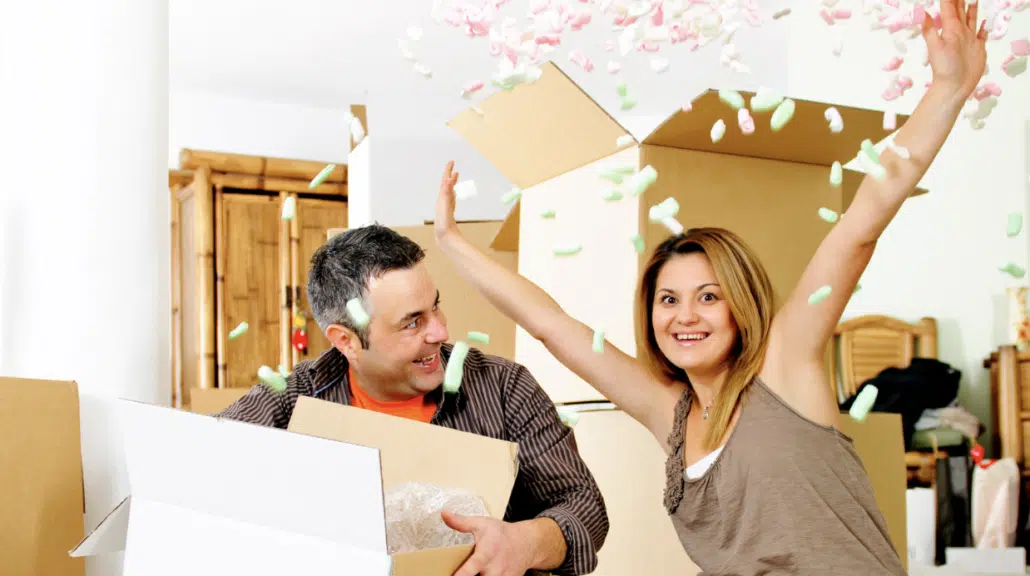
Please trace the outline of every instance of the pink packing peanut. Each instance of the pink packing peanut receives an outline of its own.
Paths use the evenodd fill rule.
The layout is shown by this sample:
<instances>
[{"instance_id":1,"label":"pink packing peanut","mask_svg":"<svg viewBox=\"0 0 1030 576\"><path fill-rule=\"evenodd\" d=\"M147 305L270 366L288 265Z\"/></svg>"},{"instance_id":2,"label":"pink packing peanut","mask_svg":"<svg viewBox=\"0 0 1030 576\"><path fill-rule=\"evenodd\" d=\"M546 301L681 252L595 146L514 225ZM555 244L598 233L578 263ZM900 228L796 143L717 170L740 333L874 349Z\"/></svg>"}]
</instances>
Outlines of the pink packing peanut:
<instances>
[{"instance_id":1,"label":"pink packing peanut","mask_svg":"<svg viewBox=\"0 0 1030 576\"><path fill-rule=\"evenodd\" d=\"M738 124L743 134L748 135L754 133L755 129L755 124L754 120L751 116L749 111L746 107L738 110Z\"/></svg>"},{"instance_id":2,"label":"pink packing peanut","mask_svg":"<svg viewBox=\"0 0 1030 576\"><path fill-rule=\"evenodd\" d=\"M652 13L651 16L651 22L653 26L661 26L664 21L664 14L663 9L661 4L659 3Z\"/></svg>"},{"instance_id":3,"label":"pink packing peanut","mask_svg":"<svg viewBox=\"0 0 1030 576\"><path fill-rule=\"evenodd\" d=\"M925 8L922 4L916 3L913 9L913 24L916 26L922 26L927 14L926 13Z\"/></svg>"},{"instance_id":4,"label":"pink packing peanut","mask_svg":"<svg viewBox=\"0 0 1030 576\"><path fill-rule=\"evenodd\" d=\"M480 81L471 81L465 85L462 89L462 96L467 97L484 87L484 82Z\"/></svg>"},{"instance_id":5,"label":"pink packing peanut","mask_svg":"<svg viewBox=\"0 0 1030 576\"><path fill-rule=\"evenodd\" d=\"M574 50L569 53L569 60L583 68L585 71L589 72L593 70L594 66L591 60L580 50Z\"/></svg>"},{"instance_id":6,"label":"pink packing peanut","mask_svg":"<svg viewBox=\"0 0 1030 576\"><path fill-rule=\"evenodd\" d=\"M898 56L894 56L882 70L887 71L895 71L900 68L904 61L902 57Z\"/></svg>"}]
</instances>

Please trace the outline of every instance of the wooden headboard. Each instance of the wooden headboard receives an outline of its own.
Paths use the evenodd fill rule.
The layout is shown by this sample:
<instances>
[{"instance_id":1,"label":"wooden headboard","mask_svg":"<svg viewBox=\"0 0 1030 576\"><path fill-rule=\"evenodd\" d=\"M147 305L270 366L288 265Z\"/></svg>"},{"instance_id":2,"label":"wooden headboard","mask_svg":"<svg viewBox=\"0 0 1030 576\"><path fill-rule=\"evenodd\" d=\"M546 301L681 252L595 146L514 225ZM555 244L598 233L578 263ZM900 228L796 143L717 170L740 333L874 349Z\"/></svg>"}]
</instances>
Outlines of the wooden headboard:
<instances>
[{"instance_id":1,"label":"wooden headboard","mask_svg":"<svg viewBox=\"0 0 1030 576\"><path fill-rule=\"evenodd\" d=\"M935 318L925 317L913 324L889 316L877 315L866 315L853 318L839 324L835 330L830 364L831 386L839 382L844 399L853 396L861 384L889 366L901 368L909 365L913 357L928 358L937 358L937 324Z\"/></svg>"}]
</instances>

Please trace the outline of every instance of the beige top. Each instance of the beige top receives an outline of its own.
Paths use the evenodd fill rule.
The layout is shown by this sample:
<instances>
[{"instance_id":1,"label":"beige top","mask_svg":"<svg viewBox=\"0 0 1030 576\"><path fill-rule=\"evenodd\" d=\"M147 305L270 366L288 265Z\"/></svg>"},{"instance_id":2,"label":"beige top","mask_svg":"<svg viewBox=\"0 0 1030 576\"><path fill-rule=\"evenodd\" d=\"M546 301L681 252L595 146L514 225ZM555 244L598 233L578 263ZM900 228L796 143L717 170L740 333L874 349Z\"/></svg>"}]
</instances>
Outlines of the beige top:
<instances>
[{"instance_id":1,"label":"beige top","mask_svg":"<svg viewBox=\"0 0 1030 576\"><path fill-rule=\"evenodd\" d=\"M892 545L884 519L876 503L872 486L850 438L833 428L820 425L800 415L757 378L746 393L738 421L711 467L699 478L686 480L684 470L684 437L687 415L692 404L690 390L685 391L675 410L674 426L670 435L665 504L684 549L706 576L726 575L823 574L843 575L906 574Z\"/></svg>"}]
</instances>

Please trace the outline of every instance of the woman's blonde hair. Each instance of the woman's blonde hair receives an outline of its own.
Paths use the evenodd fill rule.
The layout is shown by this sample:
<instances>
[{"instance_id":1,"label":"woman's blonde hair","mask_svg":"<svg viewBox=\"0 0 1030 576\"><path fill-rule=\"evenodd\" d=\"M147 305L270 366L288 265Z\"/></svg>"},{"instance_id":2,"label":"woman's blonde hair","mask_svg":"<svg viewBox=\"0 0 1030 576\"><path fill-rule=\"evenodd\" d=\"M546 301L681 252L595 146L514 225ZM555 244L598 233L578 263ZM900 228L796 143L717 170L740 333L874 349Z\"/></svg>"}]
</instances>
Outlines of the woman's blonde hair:
<instances>
[{"instance_id":1,"label":"woman's blonde hair","mask_svg":"<svg viewBox=\"0 0 1030 576\"><path fill-rule=\"evenodd\" d=\"M753 251L735 234L725 229L708 227L691 229L682 234L671 237L657 247L644 269L638 289L636 307L636 336L641 358L657 376L690 384L684 370L674 365L659 348L655 337L652 315L658 275L665 264L676 256L694 253L704 253L710 261L725 296L738 329L737 340L730 353L729 372L723 387L715 399L710 416L711 423L704 441L706 449L712 449L721 442L727 431L735 407L742 399L742 394L760 370L774 310L773 290L767 274Z\"/></svg>"}]
</instances>

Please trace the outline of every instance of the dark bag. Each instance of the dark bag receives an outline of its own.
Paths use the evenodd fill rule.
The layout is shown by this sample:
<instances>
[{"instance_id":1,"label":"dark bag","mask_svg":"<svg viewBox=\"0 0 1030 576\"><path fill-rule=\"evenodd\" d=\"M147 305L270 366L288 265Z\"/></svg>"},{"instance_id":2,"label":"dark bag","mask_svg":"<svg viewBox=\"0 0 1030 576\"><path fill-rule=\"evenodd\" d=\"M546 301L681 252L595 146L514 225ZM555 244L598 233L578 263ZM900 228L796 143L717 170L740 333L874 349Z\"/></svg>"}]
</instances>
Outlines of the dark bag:
<instances>
[{"instance_id":1,"label":"dark bag","mask_svg":"<svg viewBox=\"0 0 1030 576\"><path fill-rule=\"evenodd\" d=\"M971 474L971 460L969 456L954 456L941 458L936 461L936 490L937 506L936 547L936 564L946 564L945 552L948 547L972 547L971 524L971 503L970 496Z\"/></svg>"},{"instance_id":2,"label":"dark bag","mask_svg":"<svg viewBox=\"0 0 1030 576\"><path fill-rule=\"evenodd\" d=\"M946 364L935 359L921 358L913 358L911 364L904 368L889 367L880 372L877 376L863 383L858 392L870 385L874 385L879 389L872 411L896 413L901 414L906 450L910 450L915 424L926 409L947 407L957 396L961 372ZM854 400L854 396L840 405L843 410L849 410Z\"/></svg>"}]
</instances>

